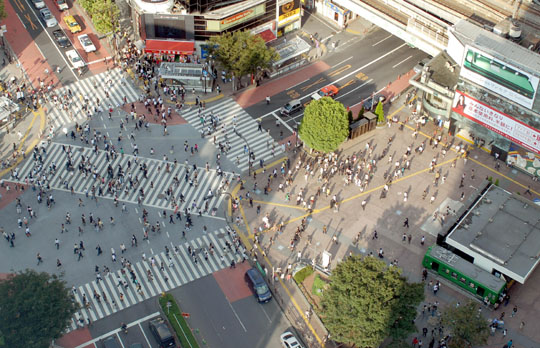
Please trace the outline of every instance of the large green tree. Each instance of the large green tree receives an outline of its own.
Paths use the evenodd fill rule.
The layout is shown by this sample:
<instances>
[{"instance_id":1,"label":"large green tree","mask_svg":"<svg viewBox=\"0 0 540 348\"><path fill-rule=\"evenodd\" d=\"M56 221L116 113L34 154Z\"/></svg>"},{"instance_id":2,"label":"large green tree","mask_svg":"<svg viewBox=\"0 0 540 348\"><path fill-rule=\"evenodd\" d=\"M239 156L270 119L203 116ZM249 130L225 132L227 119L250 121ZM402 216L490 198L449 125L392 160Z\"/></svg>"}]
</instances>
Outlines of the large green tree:
<instances>
[{"instance_id":1,"label":"large green tree","mask_svg":"<svg viewBox=\"0 0 540 348\"><path fill-rule=\"evenodd\" d=\"M106 34L112 32L117 31L118 27L118 23L120 11L116 3L111 0L81 0L80 2L83 7L91 18L94 26L98 32L102 34Z\"/></svg>"},{"instance_id":2,"label":"large green tree","mask_svg":"<svg viewBox=\"0 0 540 348\"><path fill-rule=\"evenodd\" d=\"M304 115L300 125L298 133L302 141L309 147L317 151L328 153L336 150L342 142L346 140L349 134L349 123L345 107L340 102L336 101L329 97L324 97L320 99L310 102L305 109Z\"/></svg>"},{"instance_id":3,"label":"large green tree","mask_svg":"<svg viewBox=\"0 0 540 348\"><path fill-rule=\"evenodd\" d=\"M4 339L6 347L25 347L48 348L52 340L60 337L78 307L70 291L66 286L66 283L55 275L51 275L47 273L38 273L32 270L25 271L15 274L0 282L0 334Z\"/></svg>"},{"instance_id":4,"label":"large green tree","mask_svg":"<svg viewBox=\"0 0 540 348\"><path fill-rule=\"evenodd\" d=\"M225 70L233 73L238 79L248 74L256 74L258 71L270 68L273 62L279 60L279 55L273 47L268 47L263 39L259 36L255 35L248 31L236 31L232 32L227 32L213 37L207 42L209 53L220 65Z\"/></svg>"},{"instance_id":5,"label":"large green tree","mask_svg":"<svg viewBox=\"0 0 540 348\"><path fill-rule=\"evenodd\" d=\"M449 344L449 348L464 348L485 345L489 336L489 329L485 319L479 311L480 304L470 301L467 304L456 307L457 306L450 306L445 309L442 315L442 322L444 327L451 331L452 339Z\"/></svg>"},{"instance_id":6,"label":"large green tree","mask_svg":"<svg viewBox=\"0 0 540 348\"><path fill-rule=\"evenodd\" d=\"M324 292L321 302L321 317L332 338L340 343L353 344L360 348L377 347L388 337L398 340L405 338L409 333L417 331L413 321L416 317L418 304L424 299L423 283L410 283L402 276L399 267L387 266L385 262L374 257L355 255L338 264L330 278L330 287Z\"/></svg>"}]
</instances>

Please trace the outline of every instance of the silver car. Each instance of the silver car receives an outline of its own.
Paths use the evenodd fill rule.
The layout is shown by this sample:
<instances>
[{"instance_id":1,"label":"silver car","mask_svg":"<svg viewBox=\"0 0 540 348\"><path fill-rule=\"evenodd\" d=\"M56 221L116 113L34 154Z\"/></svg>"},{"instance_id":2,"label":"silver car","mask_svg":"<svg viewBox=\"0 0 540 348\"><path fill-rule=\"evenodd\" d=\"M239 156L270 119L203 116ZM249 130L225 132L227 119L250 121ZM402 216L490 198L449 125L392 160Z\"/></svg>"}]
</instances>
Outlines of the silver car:
<instances>
[{"instance_id":1,"label":"silver car","mask_svg":"<svg viewBox=\"0 0 540 348\"><path fill-rule=\"evenodd\" d=\"M40 10L40 14L47 27L54 27L59 24L58 23L56 19L52 14L48 8L44 8Z\"/></svg>"},{"instance_id":2,"label":"silver car","mask_svg":"<svg viewBox=\"0 0 540 348\"><path fill-rule=\"evenodd\" d=\"M32 0L32 2L35 8L37 9L41 9L45 7L45 2L42 0Z\"/></svg>"}]
</instances>

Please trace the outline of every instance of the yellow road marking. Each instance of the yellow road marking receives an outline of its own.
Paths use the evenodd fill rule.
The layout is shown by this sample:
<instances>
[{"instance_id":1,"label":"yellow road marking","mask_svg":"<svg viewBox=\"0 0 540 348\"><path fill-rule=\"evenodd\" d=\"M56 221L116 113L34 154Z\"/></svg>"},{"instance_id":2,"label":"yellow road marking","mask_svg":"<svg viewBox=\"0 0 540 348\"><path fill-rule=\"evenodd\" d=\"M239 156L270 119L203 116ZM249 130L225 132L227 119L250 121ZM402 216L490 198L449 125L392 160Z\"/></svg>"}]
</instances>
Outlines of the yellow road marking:
<instances>
[{"instance_id":1,"label":"yellow road marking","mask_svg":"<svg viewBox=\"0 0 540 348\"><path fill-rule=\"evenodd\" d=\"M342 73L347 70L351 68L352 66L349 64L347 64L333 71L328 73L327 75L331 77L335 76Z\"/></svg>"},{"instance_id":2,"label":"yellow road marking","mask_svg":"<svg viewBox=\"0 0 540 348\"><path fill-rule=\"evenodd\" d=\"M306 85L300 88L303 91L305 91L313 86L321 83L325 81L326 81L326 79L321 77L322 78L320 78L312 83L308 85Z\"/></svg>"},{"instance_id":3,"label":"yellow road marking","mask_svg":"<svg viewBox=\"0 0 540 348\"><path fill-rule=\"evenodd\" d=\"M15 2L17 6L18 8L19 6L20 11L25 11L25 8L24 4L22 4L20 0L15 0Z\"/></svg>"},{"instance_id":4,"label":"yellow road marking","mask_svg":"<svg viewBox=\"0 0 540 348\"><path fill-rule=\"evenodd\" d=\"M34 31L35 29L36 31L37 27L33 22L30 17L28 13L27 13L23 15L25 16L24 17L29 21L30 25Z\"/></svg>"},{"instance_id":5,"label":"yellow road marking","mask_svg":"<svg viewBox=\"0 0 540 348\"><path fill-rule=\"evenodd\" d=\"M353 79L349 81L339 88L340 89L344 88L357 82L356 81L356 80Z\"/></svg>"},{"instance_id":6,"label":"yellow road marking","mask_svg":"<svg viewBox=\"0 0 540 348\"><path fill-rule=\"evenodd\" d=\"M288 204L274 202L270 202L257 200L253 200L254 203L260 203L272 206L276 206L280 207L291 208L305 211L306 209L302 207Z\"/></svg>"}]
</instances>

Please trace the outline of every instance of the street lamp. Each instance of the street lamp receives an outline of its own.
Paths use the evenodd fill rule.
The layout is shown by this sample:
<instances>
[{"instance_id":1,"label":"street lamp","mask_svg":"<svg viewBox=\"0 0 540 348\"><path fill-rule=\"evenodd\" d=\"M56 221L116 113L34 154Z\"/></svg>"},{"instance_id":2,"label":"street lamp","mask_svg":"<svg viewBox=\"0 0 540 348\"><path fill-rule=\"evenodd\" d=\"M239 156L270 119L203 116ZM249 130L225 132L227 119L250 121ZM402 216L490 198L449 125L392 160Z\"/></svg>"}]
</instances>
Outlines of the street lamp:
<instances>
[{"instance_id":1,"label":"street lamp","mask_svg":"<svg viewBox=\"0 0 540 348\"><path fill-rule=\"evenodd\" d=\"M248 149L248 176L252 175L251 174L251 153L249 144L247 140L235 129L235 134L238 136L245 142Z\"/></svg>"}]
</instances>

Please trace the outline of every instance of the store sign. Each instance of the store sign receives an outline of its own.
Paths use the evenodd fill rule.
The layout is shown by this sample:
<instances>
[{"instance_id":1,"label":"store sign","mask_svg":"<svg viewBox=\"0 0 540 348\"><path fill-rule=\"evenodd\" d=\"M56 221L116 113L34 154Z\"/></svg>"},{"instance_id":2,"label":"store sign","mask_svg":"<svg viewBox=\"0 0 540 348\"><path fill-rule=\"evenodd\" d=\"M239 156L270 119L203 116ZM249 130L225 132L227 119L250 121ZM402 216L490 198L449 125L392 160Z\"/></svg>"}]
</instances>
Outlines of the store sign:
<instances>
[{"instance_id":1,"label":"store sign","mask_svg":"<svg viewBox=\"0 0 540 348\"><path fill-rule=\"evenodd\" d=\"M540 79L515 67L493 57L472 47L466 46L465 49L464 59L460 75L465 78L523 106L532 109L536 95Z\"/></svg>"},{"instance_id":2,"label":"store sign","mask_svg":"<svg viewBox=\"0 0 540 348\"><path fill-rule=\"evenodd\" d=\"M280 4L279 5L278 25L280 26L291 21L295 20L300 17L300 0L292 0L290 1L286 1Z\"/></svg>"},{"instance_id":3,"label":"store sign","mask_svg":"<svg viewBox=\"0 0 540 348\"><path fill-rule=\"evenodd\" d=\"M540 154L540 131L525 124L503 113L498 111L475 99L467 95L460 91L456 90L452 110L457 113L467 118L480 124L485 127L538 154Z\"/></svg>"},{"instance_id":4,"label":"store sign","mask_svg":"<svg viewBox=\"0 0 540 348\"><path fill-rule=\"evenodd\" d=\"M240 12L230 16L224 19L218 20L207 20L207 31L221 32L229 28L248 21L264 14L266 10L265 4L264 3L254 7Z\"/></svg>"}]
</instances>

